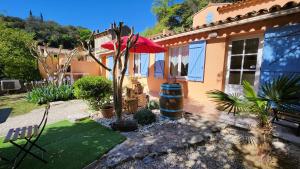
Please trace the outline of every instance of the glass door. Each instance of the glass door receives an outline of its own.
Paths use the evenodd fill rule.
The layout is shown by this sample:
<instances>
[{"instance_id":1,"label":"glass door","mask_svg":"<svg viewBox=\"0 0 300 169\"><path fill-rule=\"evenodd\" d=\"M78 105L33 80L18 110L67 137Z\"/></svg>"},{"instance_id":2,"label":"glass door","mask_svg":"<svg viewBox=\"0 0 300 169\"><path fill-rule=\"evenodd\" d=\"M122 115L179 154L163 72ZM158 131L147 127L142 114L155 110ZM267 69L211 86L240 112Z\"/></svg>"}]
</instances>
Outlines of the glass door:
<instances>
[{"instance_id":1,"label":"glass door","mask_svg":"<svg viewBox=\"0 0 300 169\"><path fill-rule=\"evenodd\" d=\"M227 70L226 77L225 92L234 93L242 93L243 91L242 84L245 79L247 81L254 86L257 91L259 80L260 70L262 50L262 46L263 42L261 37L253 37L253 38L249 38L233 40L230 43L228 55Z\"/></svg>"}]
</instances>

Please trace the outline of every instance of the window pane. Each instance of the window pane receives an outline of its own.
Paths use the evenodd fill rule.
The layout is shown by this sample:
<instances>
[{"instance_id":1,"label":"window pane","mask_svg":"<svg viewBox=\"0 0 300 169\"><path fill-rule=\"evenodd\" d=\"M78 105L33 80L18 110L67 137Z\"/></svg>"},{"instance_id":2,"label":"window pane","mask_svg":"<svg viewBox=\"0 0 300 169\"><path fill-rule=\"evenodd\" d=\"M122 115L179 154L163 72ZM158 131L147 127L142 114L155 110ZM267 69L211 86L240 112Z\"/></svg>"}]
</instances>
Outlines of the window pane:
<instances>
[{"instance_id":1,"label":"window pane","mask_svg":"<svg viewBox=\"0 0 300 169\"><path fill-rule=\"evenodd\" d=\"M178 74L178 62L179 48L171 48L171 52L170 63L170 75L173 76L177 76Z\"/></svg>"},{"instance_id":2,"label":"window pane","mask_svg":"<svg viewBox=\"0 0 300 169\"><path fill-rule=\"evenodd\" d=\"M242 60L242 56L232 56L231 58L230 69L241 69Z\"/></svg>"},{"instance_id":3,"label":"window pane","mask_svg":"<svg viewBox=\"0 0 300 169\"><path fill-rule=\"evenodd\" d=\"M244 71L242 77L242 81L246 80L247 81L252 85L254 85L255 75L255 71Z\"/></svg>"},{"instance_id":4,"label":"window pane","mask_svg":"<svg viewBox=\"0 0 300 169\"><path fill-rule=\"evenodd\" d=\"M240 84L240 71L230 71L229 80L229 84Z\"/></svg>"},{"instance_id":5,"label":"window pane","mask_svg":"<svg viewBox=\"0 0 300 169\"><path fill-rule=\"evenodd\" d=\"M244 41L242 40L238 40L240 41L233 41L232 44L232 52L230 53L235 54L242 54L243 52L243 45Z\"/></svg>"},{"instance_id":6,"label":"window pane","mask_svg":"<svg viewBox=\"0 0 300 169\"><path fill-rule=\"evenodd\" d=\"M256 68L257 59L257 55L248 55L250 56L245 56L244 59L244 63L243 68L246 69L251 69L255 70Z\"/></svg>"},{"instance_id":7,"label":"window pane","mask_svg":"<svg viewBox=\"0 0 300 169\"><path fill-rule=\"evenodd\" d=\"M140 72L139 73L140 67L140 54L135 54L134 57L134 72L135 74L139 74Z\"/></svg>"},{"instance_id":8,"label":"window pane","mask_svg":"<svg viewBox=\"0 0 300 169\"><path fill-rule=\"evenodd\" d=\"M246 54L251 53L256 53L258 52L259 40L260 39L257 38L253 39L247 39L246 41L245 52Z\"/></svg>"},{"instance_id":9,"label":"window pane","mask_svg":"<svg viewBox=\"0 0 300 169\"><path fill-rule=\"evenodd\" d=\"M183 76L187 76L188 72L188 62L189 48L188 46L184 46L182 47L181 60L181 71L180 69L181 74L179 75Z\"/></svg>"}]
</instances>

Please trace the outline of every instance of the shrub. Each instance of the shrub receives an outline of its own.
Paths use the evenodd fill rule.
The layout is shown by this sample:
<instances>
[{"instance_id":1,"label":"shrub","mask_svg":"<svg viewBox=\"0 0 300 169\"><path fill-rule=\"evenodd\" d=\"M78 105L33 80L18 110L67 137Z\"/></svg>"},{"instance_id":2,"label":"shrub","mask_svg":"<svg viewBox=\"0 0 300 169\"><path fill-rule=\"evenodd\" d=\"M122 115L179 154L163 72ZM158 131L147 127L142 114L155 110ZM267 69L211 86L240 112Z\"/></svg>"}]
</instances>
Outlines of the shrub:
<instances>
[{"instance_id":1,"label":"shrub","mask_svg":"<svg viewBox=\"0 0 300 169\"><path fill-rule=\"evenodd\" d=\"M107 94L111 95L112 93L112 82L104 77L96 76L86 76L76 81L73 86L74 88L74 94L76 98L85 99L95 98L107 95Z\"/></svg>"},{"instance_id":2,"label":"shrub","mask_svg":"<svg viewBox=\"0 0 300 169\"><path fill-rule=\"evenodd\" d=\"M159 103L157 101L153 100L149 101L149 103L147 104L147 108L150 110L159 109Z\"/></svg>"},{"instance_id":3,"label":"shrub","mask_svg":"<svg viewBox=\"0 0 300 169\"><path fill-rule=\"evenodd\" d=\"M27 97L26 97L29 102L31 102L39 104L43 104L48 102L59 101L69 100L73 98L73 90L72 86L66 85L57 86L53 85L49 85L45 86L39 87L33 89L32 91L27 94Z\"/></svg>"},{"instance_id":4,"label":"shrub","mask_svg":"<svg viewBox=\"0 0 300 169\"><path fill-rule=\"evenodd\" d=\"M96 76L86 76L76 81L73 86L74 88L74 93L75 97L80 99L84 99L88 101L92 109L97 110L98 110L105 105L103 104L109 104L110 100L110 96L112 96L112 82L104 77Z\"/></svg>"},{"instance_id":5,"label":"shrub","mask_svg":"<svg viewBox=\"0 0 300 169\"><path fill-rule=\"evenodd\" d=\"M142 109L138 111L134 114L134 118L139 124L144 125L150 124L156 121L156 115L154 113L153 114L151 110L147 109Z\"/></svg>"}]
</instances>

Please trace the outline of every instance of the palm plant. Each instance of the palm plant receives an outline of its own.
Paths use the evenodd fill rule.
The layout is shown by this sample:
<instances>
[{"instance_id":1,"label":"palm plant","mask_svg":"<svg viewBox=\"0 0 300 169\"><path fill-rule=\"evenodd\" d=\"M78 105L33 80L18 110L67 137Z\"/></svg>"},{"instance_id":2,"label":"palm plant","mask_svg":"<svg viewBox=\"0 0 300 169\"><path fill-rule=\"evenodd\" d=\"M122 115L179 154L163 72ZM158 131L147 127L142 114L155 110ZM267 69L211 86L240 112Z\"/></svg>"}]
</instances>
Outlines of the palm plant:
<instances>
[{"instance_id":1,"label":"palm plant","mask_svg":"<svg viewBox=\"0 0 300 169\"><path fill-rule=\"evenodd\" d=\"M274 114L275 113L279 111L294 111L295 109L295 105L300 105L300 76L293 75L291 76L280 76L272 81L267 82L262 85L261 88L261 93L260 91L259 96L263 101L264 99L267 103L268 108L272 110Z\"/></svg>"},{"instance_id":2,"label":"palm plant","mask_svg":"<svg viewBox=\"0 0 300 169\"><path fill-rule=\"evenodd\" d=\"M217 90L213 90L208 92L207 93L211 99L212 98L215 103L216 101L218 108L222 111L226 111L229 113L233 113L234 115L243 111L245 107L245 103L243 99L241 94L237 93L228 94L222 91Z\"/></svg>"},{"instance_id":3,"label":"palm plant","mask_svg":"<svg viewBox=\"0 0 300 169\"><path fill-rule=\"evenodd\" d=\"M295 106L300 104L300 77L293 75L291 76L280 76L276 78L272 81L267 82L261 85L260 92L257 96L255 91L249 82L243 80L243 96L237 93L233 94L228 94L222 91L214 90L207 92L208 96L214 100L217 104L223 111L228 111L228 113L235 113L233 114L242 113L249 113L254 114L258 117L260 122L260 126L264 127L269 124L268 117L271 109L275 114L279 111L289 111L293 110Z\"/></svg>"}]
</instances>

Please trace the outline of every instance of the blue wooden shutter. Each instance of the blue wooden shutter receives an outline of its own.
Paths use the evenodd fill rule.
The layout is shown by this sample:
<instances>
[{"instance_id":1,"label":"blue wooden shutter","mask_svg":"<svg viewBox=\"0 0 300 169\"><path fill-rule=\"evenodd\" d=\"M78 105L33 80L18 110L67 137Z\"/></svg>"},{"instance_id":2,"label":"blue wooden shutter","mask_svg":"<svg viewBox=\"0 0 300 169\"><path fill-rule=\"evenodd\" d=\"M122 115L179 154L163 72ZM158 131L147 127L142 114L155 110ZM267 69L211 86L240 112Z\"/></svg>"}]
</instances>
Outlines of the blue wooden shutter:
<instances>
[{"instance_id":1,"label":"blue wooden shutter","mask_svg":"<svg viewBox=\"0 0 300 169\"><path fill-rule=\"evenodd\" d=\"M196 41L198 42L194 42L189 45L189 57L188 76L188 80L193 81L199 81L203 82L204 78L204 70L206 45L206 41Z\"/></svg>"},{"instance_id":2,"label":"blue wooden shutter","mask_svg":"<svg viewBox=\"0 0 300 169\"><path fill-rule=\"evenodd\" d=\"M141 72L140 72L142 77L147 77L148 75L149 58L149 54L141 54L140 60L141 64Z\"/></svg>"},{"instance_id":3,"label":"blue wooden shutter","mask_svg":"<svg viewBox=\"0 0 300 169\"><path fill-rule=\"evenodd\" d=\"M265 34L262 63L261 67L260 82L261 83L272 80L274 78L280 75L290 75L295 74L300 75L300 39L300 24L296 25L286 26L268 29Z\"/></svg>"},{"instance_id":4,"label":"blue wooden shutter","mask_svg":"<svg viewBox=\"0 0 300 169\"><path fill-rule=\"evenodd\" d=\"M113 68L113 57L112 56L108 56L107 61L108 61L107 65L108 63L108 67L112 70ZM112 80L112 72L113 71L109 71L109 74L108 79L111 80Z\"/></svg>"},{"instance_id":5,"label":"blue wooden shutter","mask_svg":"<svg viewBox=\"0 0 300 169\"><path fill-rule=\"evenodd\" d=\"M159 78L163 78L164 74L164 53L158 53L155 55L155 59L154 72L154 77Z\"/></svg>"}]
</instances>

